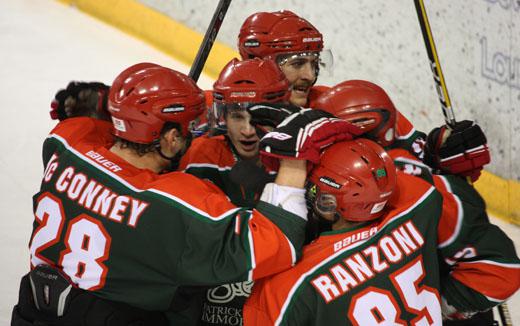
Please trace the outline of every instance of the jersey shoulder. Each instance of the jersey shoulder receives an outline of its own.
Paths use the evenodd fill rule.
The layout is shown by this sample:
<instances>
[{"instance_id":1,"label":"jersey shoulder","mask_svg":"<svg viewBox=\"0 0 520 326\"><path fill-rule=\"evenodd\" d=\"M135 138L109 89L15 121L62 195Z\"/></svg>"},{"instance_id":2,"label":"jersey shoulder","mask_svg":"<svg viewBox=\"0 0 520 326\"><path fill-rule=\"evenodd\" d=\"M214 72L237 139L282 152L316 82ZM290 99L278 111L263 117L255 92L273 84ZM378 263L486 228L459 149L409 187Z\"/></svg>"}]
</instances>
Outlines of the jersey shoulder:
<instances>
[{"instance_id":1,"label":"jersey shoulder","mask_svg":"<svg viewBox=\"0 0 520 326\"><path fill-rule=\"evenodd\" d=\"M430 183L423 179L398 170L397 173L397 181L394 193L389 203L391 208L405 211L426 197L431 191L435 191L435 187Z\"/></svg>"},{"instance_id":2,"label":"jersey shoulder","mask_svg":"<svg viewBox=\"0 0 520 326\"><path fill-rule=\"evenodd\" d=\"M188 173L180 172L171 172L166 174L161 175L150 183L145 187L163 196L166 200L170 199L204 215L212 217L216 217L220 216L224 213L236 208L228 199L221 189L209 181L201 179Z\"/></svg>"},{"instance_id":3,"label":"jersey shoulder","mask_svg":"<svg viewBox=\"0 0 520 326\"><path fill-rule=\"evenodd\" d=\"M221 135L220 136L206 137L200 137L195 139L186 153L181 159L180 170L184 170L190 167L204 165L202 164L213 165L219 167L229 167L235 164L235 159L225 136Z\"/></svg>"},{"instance_id":4,"label":"jersey shoulder","mask_svg":"<svg viewBox=\"0 0 520 326\"><path fill-rule=\"evenodd\" d=\"M70 146L78 143L96 143L102 146L107 146L113 142L112 129L112 124L107 121L92 118L82 117L70 118L58 123L49 135L50 137L55 136L59 137L66 141Z\"/></svg>"}]
</instances>

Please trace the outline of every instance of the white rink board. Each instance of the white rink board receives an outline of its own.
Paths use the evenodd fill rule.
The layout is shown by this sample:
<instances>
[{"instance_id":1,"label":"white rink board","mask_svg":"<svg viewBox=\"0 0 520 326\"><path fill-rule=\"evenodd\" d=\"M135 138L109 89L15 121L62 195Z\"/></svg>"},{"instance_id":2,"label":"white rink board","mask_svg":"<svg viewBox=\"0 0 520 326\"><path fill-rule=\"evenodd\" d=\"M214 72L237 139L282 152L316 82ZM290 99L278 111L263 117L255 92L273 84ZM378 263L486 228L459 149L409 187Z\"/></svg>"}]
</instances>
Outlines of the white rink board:
<instances>
[{"instance_id":1,"label":"white rink board","mask_svg":"<svg viewBox=\"0 0 520 326\"><path fill-rule=\"evenodd\" d=\"M0 325L9 325L11 310L17 299L19 278L29 269L27 246L32 226L32 196L38 189L42 172L41 157L41 144L55 122L48 117L49 104L55 92L66 85L70 80L102 81L109 84L122 69L132 64L143 61L155 62L187 73L190 69L144 43L73 9L50 0L1 0L0 5L0 25L2 29L0 36L0 59L2 66L0 77L0 96L2 100L3 114L0 124L0 142L4 152L0 159L0 208L2 212L3 223L0 229L0 254L3 264L3 276L0 280ZM497 220L516 242L520 245L520 229ZM200 85L204 89L211 88L212 81L202 75ZM518 293L511 303L511 307L520 307L520 296ZM520 312L512 319L520 324Z\"/></svg>"}]
</instances>

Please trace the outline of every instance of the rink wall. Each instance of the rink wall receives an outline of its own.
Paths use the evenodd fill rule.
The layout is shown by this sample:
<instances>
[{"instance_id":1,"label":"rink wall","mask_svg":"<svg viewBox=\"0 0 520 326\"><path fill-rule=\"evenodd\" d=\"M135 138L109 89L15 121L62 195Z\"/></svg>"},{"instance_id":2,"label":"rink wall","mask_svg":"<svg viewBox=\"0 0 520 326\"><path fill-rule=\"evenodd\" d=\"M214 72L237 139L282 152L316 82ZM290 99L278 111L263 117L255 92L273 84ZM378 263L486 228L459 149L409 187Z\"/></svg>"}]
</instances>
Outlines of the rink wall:
<instances>
[{"instance_id":1,"label":"rink wall","mask_svg":"<svg viewBox=\"0 0 520 326\"><path fill-rule=\"evenodd\" d=\"M442 67L457 120L469 119L476 120L486 132L492 155L492 162L475 185L486 200L491 213L509 221L520 225L520 153L520 33L520 2L512 0L426 0L425 2ZM230 59L239 54L235 51L238 29L245 18L255 11L293 10L310 21L323 33L326 45L334 54L334 76L322 75L317 83L329 85L347 79L367 79L377 83L387 90L396 105L420 130L429 131L443 121L414 7L412 1L391 0L383 2L376 0L350 1L339 3L333 0L323 0L311 6L305 0L274 0L262 3L252 0L235 0L231 5L203 71L213 79ZM157 48L188 64L192 62L218 1L203 0L177 1L144 0L57 0L77 7L83 11L145 41Z\"/></svg>"}]
</instances>

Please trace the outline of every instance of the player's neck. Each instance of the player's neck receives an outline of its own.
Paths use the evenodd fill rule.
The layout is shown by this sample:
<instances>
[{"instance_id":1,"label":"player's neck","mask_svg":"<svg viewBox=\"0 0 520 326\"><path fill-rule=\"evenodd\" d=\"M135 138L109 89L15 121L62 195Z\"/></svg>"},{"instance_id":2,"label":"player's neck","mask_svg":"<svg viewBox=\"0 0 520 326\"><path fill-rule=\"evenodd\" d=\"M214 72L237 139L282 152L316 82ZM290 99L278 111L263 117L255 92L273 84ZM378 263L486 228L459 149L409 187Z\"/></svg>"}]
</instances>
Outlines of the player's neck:
<instances>
[{"instance_id":1,"label":"player's neck","mask_svg":"<svg viewBox=\"0 0 520 326\"><path fill-rule=\"evenodd\" d=\"M339 220L332 225L332 229L335 230L339 230L351 228L355 226L360 223L352 222L350 222L344 219L345 218L340 218Z\"/></svg>"},{"instance_id":2,"label":"player's neck","mask_svg":"<svg viewBox=\"0 0 520 326\"><path fill-rule=\"evenodd\" d=\"M165 160L161 158L159 154L155 152L150 152L143 155L140 155L132 149L128 148L123 148L118 144L114 144L110 149L110 151L129 163L135 167L141 169L147 169L152 171L156 173L159 173L163 171L165 167Z\"/></svg>"}]
</instances>

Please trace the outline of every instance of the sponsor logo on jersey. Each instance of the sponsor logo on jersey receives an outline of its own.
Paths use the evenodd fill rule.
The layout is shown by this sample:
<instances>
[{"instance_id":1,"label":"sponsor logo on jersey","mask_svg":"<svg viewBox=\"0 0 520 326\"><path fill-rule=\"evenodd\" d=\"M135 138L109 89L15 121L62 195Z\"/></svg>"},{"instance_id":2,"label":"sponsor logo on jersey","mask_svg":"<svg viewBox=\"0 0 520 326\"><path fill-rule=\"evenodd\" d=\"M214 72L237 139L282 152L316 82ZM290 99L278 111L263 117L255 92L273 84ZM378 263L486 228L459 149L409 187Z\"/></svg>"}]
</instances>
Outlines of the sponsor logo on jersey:
<instances>
[{"instance_id":1,"label":"sponsor logo on jersey","mask_svg":"<svg viewBox=\"0 0 520 326\"><path fill-rule=\"evenodd\" d=\"M173 105L175 106L166 107L162 109L162 113L173 113L182 112L186 109L185 108L184 106L177 105Z\"/></svg>"},{"instance_id":2,"label":"sponsor logo on jersey","mask_svg":"<svg viewBox=\"0 0 520 326\"><path fill-rule=\"evenodd\" d=\"M248 40L244 42L244 46L247 47L258 47L260 46L260 42L257 40Z\"/></svg>"},{"instance_id":3,"label":"sponsor logo on jersey","mask_svg":"<svg viewBox=\"0 0 520 326\"><path fill-rule=\"evenodd\" d=\"M336 189L340 189L341 187L341 185L336 182L336 181L331 178L327 177L321 177L320 176L319 181L327 185Z\"/></svg>"},{"instance_id":4,"label":"sponsor logo on jersey","mask_svg":"<svg viewBox=\"0 0 520 326\"><path fill-rule=\"evenodd\" d=\"M254 283L253 281L248 281L242 282L221 285L212 289L208 290L207 295L207 301L214 303L226 303L232 301L235 297L239 297L241 296L246 297L250 297L252 287Z\"/></svg>"}]
</instances>

